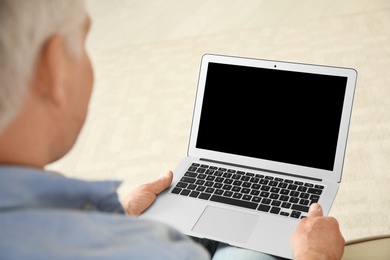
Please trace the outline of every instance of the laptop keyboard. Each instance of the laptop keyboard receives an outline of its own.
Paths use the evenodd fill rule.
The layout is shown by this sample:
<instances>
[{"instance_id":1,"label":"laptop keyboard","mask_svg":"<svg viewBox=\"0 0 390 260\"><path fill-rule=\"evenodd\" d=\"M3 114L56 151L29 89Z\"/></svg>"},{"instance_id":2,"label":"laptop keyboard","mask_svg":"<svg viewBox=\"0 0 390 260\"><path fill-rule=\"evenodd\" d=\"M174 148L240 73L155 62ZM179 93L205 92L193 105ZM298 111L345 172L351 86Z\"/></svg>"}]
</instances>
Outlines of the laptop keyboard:
<instances>
[{"instance_id":1,"label":"laptop keyboard","mask_svg":"<svg viewBox=\"0 0 390 260\"><path fill-rule=\"evenodd\" d=\"M274 177L263 174L258 174L213 166L205 164L192 163L180 180L172 190L171 193L189 197L218 202L288 217L297 218L301 218L306 217L309 207L313 203L318 202L324 188L324 186L302 181L295 181L291 179Z\"/></svg>"}]
</instances>

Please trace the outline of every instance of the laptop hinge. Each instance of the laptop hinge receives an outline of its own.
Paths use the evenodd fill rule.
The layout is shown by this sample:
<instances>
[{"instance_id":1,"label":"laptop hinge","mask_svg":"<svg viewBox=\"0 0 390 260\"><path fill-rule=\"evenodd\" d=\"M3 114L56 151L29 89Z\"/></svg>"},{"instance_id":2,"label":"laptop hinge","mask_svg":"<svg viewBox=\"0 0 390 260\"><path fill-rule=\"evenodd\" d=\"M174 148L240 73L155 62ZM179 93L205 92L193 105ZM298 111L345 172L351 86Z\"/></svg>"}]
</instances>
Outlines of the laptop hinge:
<instances>
[{"instance_id":1,"label":"laptop hinge","mask_svg":"<svg viewBox=\"0 0 390 260\"><path fill-rule=\"evenodd\" d=\"M259 168L254 167L246 166L230 163L212 160L208 159L201 158L198 160L203 161L205 161L215 163L227 165L235 167L245 168L246 169L262 171L285 176L296 177L298 178L311 180L318 181L322 182L322 179L298 175L295 174L282 172L270 170Z\"/></svg>"}]
</instances>

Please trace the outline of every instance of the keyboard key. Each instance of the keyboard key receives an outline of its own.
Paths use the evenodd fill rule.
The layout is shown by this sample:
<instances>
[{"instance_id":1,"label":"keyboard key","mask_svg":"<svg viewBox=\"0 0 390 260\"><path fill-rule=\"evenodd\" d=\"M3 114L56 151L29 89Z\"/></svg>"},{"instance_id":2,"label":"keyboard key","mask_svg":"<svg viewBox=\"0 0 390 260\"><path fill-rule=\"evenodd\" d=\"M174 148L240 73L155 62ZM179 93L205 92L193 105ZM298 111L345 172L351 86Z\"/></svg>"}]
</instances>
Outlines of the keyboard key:
<instances>
[{"instance_id":1,"label":"keyboard key","mask_svg":"<svg viewBox=\"0 0 390 260\"><path fill-rule=\"evenodd\" d=\"M227 190L232 190L230 189L234 186L230 185L227 185L227 184L223 186L222 189Z\"/></svg>"},{"instance_id":2,"label":"keyboard key","mask_svg":"<svg viewBox=\"0 0 390 260\"><path fill-rule=\"evenodd\" d=\"M202 174L198 174L197 178L200 179L205 179L207 176L208 175Z\"/></svg>"},{"instance_id":3,"label":"keyboard key","mask_svg":"<svg viewBox=\"0 0 390 260\"><path fill-rule=\"evenodd\" d=\"M279 183L278 187L280 188L284 188L283 189L287 187L289 185L286 183Z\"/></svg>"},{"instance_id":4,"label":"keyboard key","mask_svg":"<svg viewBox=\"0 0 390 260\"><path fill-rule=\"evenodd\" d=\"M223 187L223 184L221 183L214 183L213 187L219 189Z\"/></svg>"},{"instance_id":5,"label":"keyboard key","mask_svg":"<svg viewBox=\"0 0 390 260\"><path fill-rule=\"evenodd\" d=\"M189 194L191 191L187 189L183 189L181 193L179 194L185 196L189 195Z\"/></svg>"},{"instance_id":6,"label":"keyboard key","mask_svg":"<svg viewBox=\"0 0 390 260\"><path fill-rule=\"evenodd\" d=\"M260 204L258 208L259 212L260 211L268 212L271 207L272 206L261 204Z\"/></svg>"},{"instance_id":7,"label":"keyboard key","mask_svg":"<svg viewBox=\"0 0 390 260\"><path fill-rule=\"evenodd\" d=\"M288 201L289 197L285 195L280 195L279 200L284 201Z\"/></svg>"},{"instance_id":8,"label":"keyboard key","mask_svg":"<svg viewBox=\"0 0 390 260\"><path fill-rule=\"evenodd\" d=\"M249 188L242 188L241 191L241 193L245 194L249 194L250 190Z\"/></svg>"},{"instance_id":9,"label":"keyboard key","mask_svg":"<svg viewBox=\"0 0 390 260\"><path fill-rule=\"evenodd\" d=\"M315 195L311 195L313 196L310 196L311 203L317 203L319 200L319 196Z\"/></svg>"},{"instance_id":10,"label":"keyboard key","mask_svg":"<svg viewBox=\"0 0 390 260\"><path fill-rule=\"evenodd\" d=\"M320 195L322 194L322 190L318 189L310 188L307 190L307 193L313 194Z\"/></svg>"},{"instance_id":11,"label":"keyboard key","mask_svg":"<svg viewBox=\"0 0 390 260\"><path fill-rule=\"evenodd\" d=\"M284 195L288 195L290 192L290 191L286 189L282 189L280 192L280 194Z\"/></svg>"},{"instance_id":12,"label":"keyboard key","mask_svg":"<svg viewBox=\"0 0 390 260\"><path fill-rule=\"evenodd\" d=\"M215 171L214 176L215 176L219 177L223 175L223 172L221 171Z\"/></svg>"},{"instance_id":13,"label":"keyboard key","mask_svg":"<svg viewBox=\"0 0 390 260\"><path fill-rule=\"evenodd\" d=\"M303 199L307 199L311 196L307 193L301 193L299 197Z\"/></svg>"},{"instance_id":14,"label":"keyboard key","mask_svg":"<svg viewBox=\"0 0 390 260\"><path fill-rule=\"evenodd\" d=\"M271 194L268 192L261 192L260 195L262 197L266 198Z\"/></svg>"},{"instance_id":15,"label":"keyboard key","mask_svg":"<svg viewBox=\"0 0 390 260\"><path fill-rule=\"evenodd\" d=\"M270 189L270 187L269 186L265 186L263 185L260 190L265 191L269 191Z\"/></svg>"},{"instance_id":16,"label":"keyboard key","mask_svg":"<svg viewBox=\"0 0 390 260\"><path fill-rule=\"evenodd\" d=\"M193 184L189 184L187 187L187 189L193 190L196 189L197 185Z\"/></svg>"},{"instance_id":17,"label":"keyboard key","mask_svg":"<svg viewBox=\"0 0 390 260\"><path fill-rule=\"evenodd\" d=\"M214 181L215 180L215 176L207 176L206 179L208 181Z\"/></svg>"},{"instance_id":18,"label":"keyboard key","mask_svg":"<svg viewBox=\"0 0 390 260\"><path fill-rule=\"evenodd\" d=\"M295 204L293 205L292 205L291 209L300 211L307 212L309 211L309 207L301 205Z\"/></svg>"},{"instance_id":19,"label":"keyboard key","mask_svg":"<svg viewBox=\"0 0 390 260\"><path fill-rule=\"evenodd\" d=\"M175 187L172 191L172 193L177 194L179 194L180 193L182 189Z\"/></svg>"},{"instance_id":20,"label":"keyboard key","mask_svg":"<svg viewBox=\"0 0 390 260\"><path fill-rule=\"evenodd\" d=\"M206 188L205 192L208 193L214 193L215 189L211 188Z\"/></svg>"},{"instance_id":21,"label":"keyboard key","mask_svg":"<svg viewBox=\"0 0 390 260\"><path fill-rule=\"evenodd\" d=\"M230 178L232 175L232 173L225 172L222 176L222 177L226 178Z\"/></svg>"},{"instance_id":22,"label":"keyboard key","mask_svg":"<svg viewBox=\"0 0 390 260\"><path fill-rule=\"evenodd\" d=\"M280 212L280 215L285 216L289 216L289 213L287 212L282 212L284 211Z\"/></svg>"},{"instance_id":23,"label":"keyboard key","mask_svg":"<svg viewBox=\"0 0 390 260\"><path fill-rule=\"evenodd\" d=\"M272 207L270 211L270 213L276 214L280 214L279 213L281 209L278 207Z\"/></svg>"},{"instance_id":24,"label":"keyboard key","mask_svg":"<svg viewBox=\"0 0 390 260\"><path fill-rule=\"evenodd\" d=\"M224 178L220 177L216 177L215 180L215 182L222 183L224 180Z\"/></svg>"},{"instance_id":25,"label":"keyboard key","mask_svg":"<svg viewBox=\"0 0 390 260\"><path fill-rule=\"evenodd\" d=\"M269 181L265 179L261 179L259 182L260 184L267 185Z\"/></svg>"},{"instance_id":26,"label":"keyboard key","mask_svg":"<svg viewBox=\"0 0 390 260\"><path fill-rule=\"evenodd\" d=\"M220 202L223 203L232 205L237 206L243 207L251 209L256 209L258 204L253 202L238 200L233 198L229 198L221 196L216 195L212 195L210 199L210 201Z\"/></svg>"},{"instance_id":27,"label":"keyboard key","mask_svg":"<svg viewBox=\"0 0 390 260\"><path fill-rule=\"evenodd\" d=\"M182 182L191 183L195 183L196 179L194 178L186 177L182 177L181 180Z\"/></svg>"},{"instance_id":28,"label":"keyboard key","mask_svg":"<svg viewBox=\"0 0 390 260\"><path fill-rule=\"evenodd\" d=\"M305 205L305 206L309 205L310 201L305 199L301 199L299 202L300 205Z\"/></svg>"},{"instance_id":29,"label":"keyboard key","mask_svg":"<svg viewBox=\"0 0 390 260\"><path fill-rule=\"evenodd\" d=\"M238 174L234 174L232 177L232 179L237 180L239 180L241 177L242 176Z\"/></svg>"},{"instance_id":30,"label":"keyboard key","mask_svg":"<svg viewBox=\"0 0 390 260\"><path fill-rule=\"evenodd\" d=\"M243 181L235 180L233 183L233 185L237 186L241 186L242 182Z\"/></svg>"},{"instance_id":31,"label":"keyboard key","mask_svg":"<svg viewBox=\"0 0 390 260\"><path fill-rule=\"evenodd\" d=\"M260 203L261 199L260 197L255 197L255 195L252 199L253 203L254 202Z\"/></svg>"},{"instance_id":32,"label":"keyboard key","mask_svg":"<svg viewBox=\"0 0 390 260\"><path fill-rule=\"evenodd\" d=\"M301 212L296 211L292 211L291 215L289 216L295 218L300 218Z\"/></svg>"},{"instance_id":33,"label":"keyboard key","mask_svg":"<svg viewBox=\"0 0 390 260\"><path fill-rule=\"evenodd\" d=\"M250 177L248 176L243 176L242 175L241 180L246 182L250 180Z\"/></svg>"},{"instance_id":34,"label":"keyboard key","mask_svg":"<svg viewBox=\"0 0 390 260\"><path fill-rule=\"evenodd\" d=\"M324 186L320 185L315 185L315 188L318 189L324 189Z\"/></svg>"},{"instance_id":35,"label":"keyboard key","mask_svg":"<svg viewBox=\"0 0 390 260\"><path fill-rule=\"evenodd\" d=\"M218 189L213 193L217 195L222 195L223 194L223 190Z\"/></svg>"},{"instance_id":36,"label":"keyboard key","mask_svg":"<svg viewBox=\"0 0 390 260\"><path fill-rule=\"evenodd\" d=\"M188 184L189 183L179 182L178 182L176 186L176 187L181 188L186 188Z\"/></svg>"},{"instance_id":37,"label":"keyboard key","mask_svg":"<svg viewBox=\"0 0 390 260\"><path fill-rule=\"evenodd\" d=\"M287 188L287 189L292 190L296 191L294 190L296 190L298 186L293 184L290 184Z\"/></svg>"},{"instance_id":38,"label":"keyboard key","mask_svg":"<svg viewBox=\"0 0 390 260\"><path fill-rule=\"evenodd\" d=\"M194 172L187 171L184 175L184 176L189 177L196 178L198 174Z\"/></svg>"},{"instance_id":39,"label":"keyboard key","mask_svg":"<svg viewBox=\"0 0 390 260\"><path fill-rule=\"evenodd\" d=\"M192 191L189 196L192 197L197 198L195 197L199 197L197 196L201 193L197 191Z\"/></svg>"},{"instance_id":40,"label":"keyboard key","mask_svg":"<svg viewBox=\"0 0 390 260\"><path fill-rule=\"evenodd\" d=\"M249 195L245 195L241 198L244 200L250 201L252 198L253 197Z\"/></svg>"},{"instance_id":41,"label":"keyboard key","mask_svg":"<svg viewBox=\"0 0 390 260\"><path fill-rule=\"evenodd\" d=\"M251 189L259 190L261 186L262 185L256 184L252 184Z\"/></svg>"},{"instance_id":42,"label":"keyboard key","mask_svg":"<svg viewBox=\"0 0 390 260\"><path fill-rule=\"evenodd\" d=\"M214 182L210 181L206 181L204 185L208 187L212 187L214 184Z\"/></svg>"},{"instance_id":43,"label":"keyboard key","mask_svg":"<svg viewBox=\"0 0 390 260\"><path fill-rule=\"evenodd\" d=\"M232 186L234 187L230 190L234 192L238 192L242 189L241 188L237 186Z\"/></svg>"},{"instance_id":44,"label":"keyboard key","mask_svg":"<svg viewBox=\"0 0 390 260\"><path fill-rule=\"evenodd\" d=\"M202 199L207 200L210 198L211 194L205 193L201 193L198 198Z\"/></svg>"},{"instance_id":45,"label":"keyboard key","mask_svg":"<svg viewBox=\"0 0 390 260\"><path fill-rule=\"evenodd\" d=\"M223 183L228 184L232 184L233 182L233 180L231 179L225 179L223 182Z\"/></svg>"},{"instance_id":46,"label":"keyboard key","mask_svg":"<svg viewBox=\"0 0 390 260\"><path fill-rule=\"evenodd\" d=\"M209 175L213 175L215 171L213 170L208 169L208 171L207 169L205 173Z\"/></svg>"},{"instance_id":47,"label":"keyboard key","mask_svg":"<svg viewBox=\"0 0 390 260\"><path fill-rule=\"evenodd\" d=\"M223 194L223 196L227 197L231 197L233 194L233 192L229 191L225 191Z\"/></svg>"},{"instance_id":48,"label":"keyboard key","mask_svg":"<svg viewBox=\"0 0 390 260\"><path fill-rule=\"evenodd\" d=\"M195 184L198 185L202 185L206 182L203 180L196 180Z\"/></svg>"},{"instance_id":49,"label":"keyboard key","mask_svg":"<svg viewBox=\"0 0 390 260\"><path fill-rule=\"evenodd\" d=\"M242 195L241 193L234 193L233 196L233 198L240 199L241 199Z\"/></svg>"},{"instance_id":50,"label":"keyboard key","mask_svg":"<svg viewBox=\"0 0 390 260\"><path fill-rule=\"evenodd\" d=\"M271 199L263 198L262 201L263 204L267 204L267 205L271 203Z\"/></svg>"},{"instance_id":51,"label":"keyboard key","mask_svg":"<svg viewBox=\"0 0 390 260\"><path fill-rule=\"evenodd\" d=\"M195 171L199 173L203 173L207 170L203 168L199 168Z\"/></svg>"},{"instance_id":52,"label":"keyboard key","mask_svg":"<svg viewBox=\"0 0 390 260\"><path fill-rule=\"evenodd\" d=\"M209 168L209 166L207 165L202 164L202 165L199 166L202 168Z\"/></svg>"},{"instance_id":53,"label":"keyboard key","mask_svg":"<svg viewBox=\"0 0 390 260\"><path fill-rule=\"evenodd\" d=\"M190 166L192 167L189 167L188 171L195 172L197 169L197 167Z\"/></svg>"},{"instance_id":54,"label":"keyboard key","mask_svg":"<svg viewBox=\"0 0 390 260\"><path fill-rule=\"evenodd\" d=\"M203 186L199 186L195 189L198 191L202 191L201 192L205 190L207 188Z\"/></svg>"},{"instance_id":55,"label":"keyboard key","mask_svg":"<svg viewBox=\"0 0 390 260\"><path fill-rule=\"evenodd\" d=\"M299 186L298 189L298 191L302 192L306 192L307 191L307 187L301 186Z\"/></svg>"},{"instance_id":56,"label":"keyboard key","mask_svg":"<svg viewBox=\"0 0 390 260\"><path fill-rule=\"evenodd\" d=\"M251 185L251 183L247 182L243 182L242 187L249 188Z\"/></svg>"}]
</instances>

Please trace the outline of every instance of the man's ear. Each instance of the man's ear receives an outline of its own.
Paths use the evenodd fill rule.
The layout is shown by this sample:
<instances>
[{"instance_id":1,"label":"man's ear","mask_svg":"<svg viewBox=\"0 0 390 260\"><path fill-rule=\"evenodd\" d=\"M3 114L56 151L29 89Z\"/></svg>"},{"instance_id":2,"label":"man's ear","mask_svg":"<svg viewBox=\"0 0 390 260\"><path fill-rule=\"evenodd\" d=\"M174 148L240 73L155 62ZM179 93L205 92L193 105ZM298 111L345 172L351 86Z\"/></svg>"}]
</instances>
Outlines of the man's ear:
<instances>
[{"instance_id":1,"label":"man's ear","mask_svg":"<svg viewBox=\"0 0 390 260\"><path fill-rule=\"evenodd\" d=\"M32 89L36 95L54 104L59 105L63 102L66 93L65 90L66 85L67 61L68 57L66 52L64 39L60 36L56 35L48 39L43 46L37 59L36 68L36 73L32 81Z\"/></svg>"}]
</instances>

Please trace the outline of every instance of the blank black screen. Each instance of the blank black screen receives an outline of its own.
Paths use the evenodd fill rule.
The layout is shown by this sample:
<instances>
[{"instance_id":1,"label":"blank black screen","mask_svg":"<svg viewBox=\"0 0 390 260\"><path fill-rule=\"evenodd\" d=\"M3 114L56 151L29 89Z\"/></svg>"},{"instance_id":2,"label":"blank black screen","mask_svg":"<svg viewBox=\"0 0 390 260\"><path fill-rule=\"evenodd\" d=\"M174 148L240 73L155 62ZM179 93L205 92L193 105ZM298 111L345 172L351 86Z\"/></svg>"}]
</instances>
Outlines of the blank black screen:
<instances>
[{"instance_id":1,"label":"blank black screen","mask_svg":"<svg viewBox=\"0 0 390 260\"><path fill-rule=\"evenodd\" d=\"M196 147L198 148L274 161L328 170L333 170L347 78L343 77L305 73L213 63L209 63Z\"/></svg>"}]
</instances>

